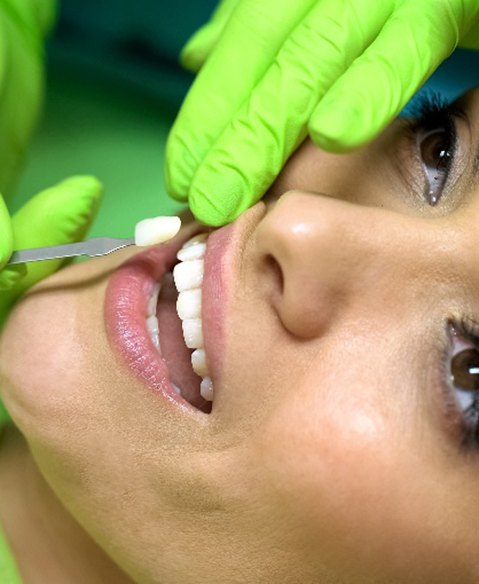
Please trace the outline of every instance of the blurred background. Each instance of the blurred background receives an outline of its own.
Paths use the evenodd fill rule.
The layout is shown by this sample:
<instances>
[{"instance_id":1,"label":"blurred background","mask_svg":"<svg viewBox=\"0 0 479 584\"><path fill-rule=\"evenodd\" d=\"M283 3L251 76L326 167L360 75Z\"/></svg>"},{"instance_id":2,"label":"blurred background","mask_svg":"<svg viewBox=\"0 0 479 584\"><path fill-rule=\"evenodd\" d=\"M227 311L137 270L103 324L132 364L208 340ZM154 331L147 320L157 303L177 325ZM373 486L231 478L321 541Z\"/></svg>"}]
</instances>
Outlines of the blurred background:
<instances>
[{"instance_id":1,"label":"blurred background","mask_svg":"<svg viewBox=\"0 0 479 584\"><path fill-rule=\"evenodd\" d=\"M14 212L33 194L73 174L94 174L105 186L104 202L88 236L132 237L135 223L144 218L162 214L174 214L185 207L168 197L165 190L163 173L165 144L169 129L194 77L179 66L179 52L190 36L208 19L216 5L216 0L61 0L57 24L47 44L47 88L43 114L30 147L27 159L9 204L10 211ZM451 100L470 87L479 86L479 52L458 50L440 68L422 90L437 90Z\"/></svg>"}]
</instances>

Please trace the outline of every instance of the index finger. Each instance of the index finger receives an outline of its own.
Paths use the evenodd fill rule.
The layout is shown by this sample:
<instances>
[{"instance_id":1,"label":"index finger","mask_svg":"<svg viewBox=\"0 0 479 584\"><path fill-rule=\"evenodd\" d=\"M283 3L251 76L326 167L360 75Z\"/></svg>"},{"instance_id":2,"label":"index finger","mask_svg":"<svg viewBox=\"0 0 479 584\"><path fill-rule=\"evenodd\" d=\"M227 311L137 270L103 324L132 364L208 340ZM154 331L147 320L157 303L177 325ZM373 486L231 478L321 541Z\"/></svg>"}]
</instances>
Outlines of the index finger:
<instances>
[{"instance_id":1,"label":"index finger","mask_svg":"<svg viewBox=\"0 0 479 584\"><path fill-rule=\"evenodd\" d=\"M168 139L166 150L166 179L168 192L176 198L185 199L196 171L212 145L220 135L271 64L287 36L317 0L261 0L241 0L234 10L216 47L199 73L182 106Z\"/></svg>"}]
</instances>

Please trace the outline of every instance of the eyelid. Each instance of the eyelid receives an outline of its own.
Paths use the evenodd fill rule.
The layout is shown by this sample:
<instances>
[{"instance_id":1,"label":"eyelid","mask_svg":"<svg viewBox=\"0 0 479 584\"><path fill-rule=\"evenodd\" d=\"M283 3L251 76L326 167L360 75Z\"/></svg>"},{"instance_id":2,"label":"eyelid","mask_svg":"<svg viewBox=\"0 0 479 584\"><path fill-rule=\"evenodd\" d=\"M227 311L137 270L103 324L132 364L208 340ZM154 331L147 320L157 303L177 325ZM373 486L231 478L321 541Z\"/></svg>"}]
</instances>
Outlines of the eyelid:
<instances>
[{"instance_id":1,"label":"eyelid","mask_svg":"<svg viewBox=\"0 0 479 584\"><path fill-rule=\"evenodd\" d=\"M453 154L439 202L439 207L445 207L440 203L447 201L449 209L453 204L456 197L455 189L464 172L468 166L471 148L472 127L466 110L458 103L453 103L442 109L418 118L405 118L405 128L407 159L413 164L408 165L407 174L408 188L412 190L416 199L423 201L426 184L424 174L423 164L417 144L417 132L422 129L426 131L431 128L440 126L441 117L448 118L455 128L455 141L453 147ZM467 141L465 137L463 128L464 124L467 128ZM459 125L458 121L465 122Z\"/></svg>"},{"instance_id":2,"label":"eyelid","mask_svg":"<svg viewBox=\"0 0 479 584\"><path fill-rule=\"evenodd\" d=\"M443 344L441 352L440 383L443 403L443 413L446 420L446 426L447 432L452 438L460 450L464 453L475 453L479 454L479 442L477 437L471 436L470 427L466 420L465 412L461 407L455 394L456 390L451 381L450 363L452 358L453 339L453 335L465 338L468 343L479 351L479 324L470 318L464 317L460 319L449 319L445 327L445 332Z\"/></svg>"}]
</instances>

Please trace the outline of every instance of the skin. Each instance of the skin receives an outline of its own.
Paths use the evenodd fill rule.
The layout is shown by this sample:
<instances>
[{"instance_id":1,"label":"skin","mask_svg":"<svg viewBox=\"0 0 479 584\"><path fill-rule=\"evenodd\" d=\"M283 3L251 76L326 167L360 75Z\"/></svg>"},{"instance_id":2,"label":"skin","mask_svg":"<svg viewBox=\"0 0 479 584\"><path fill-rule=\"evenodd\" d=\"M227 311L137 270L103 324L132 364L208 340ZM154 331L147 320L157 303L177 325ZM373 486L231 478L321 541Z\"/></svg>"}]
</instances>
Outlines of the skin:
<instances>
[{"instance_id":1,"label":"skin","mask_svg":"<svg viewBox=\"0 0 479 584\"><path fill-rule=\"evenodd\" d=\"M224 366L211 415L190 415L167 406L131 376L110 351L102 321L103 298L110 273L137 250L126 250L64 269L33 288L15 308L0 339L0 393L25 439L10 429L0 452L0 477L10 476L9 498L0 498L0 515L27 582L39 582L33 551L29 556L21 544L29 531L41 531L34 519L37 509L50 528L48 542L36 534L45 554L59 544L72 555L63 565L75 583L91 571L91 582L102 566L104 581L170 584L276 584L403 584L467 584L479 581L476 510L479 505L479 448L462 446L461 413L453 404L454 388L443 371L451 347L446 322L479 321L479 247L479 185L473 176L473 156L479 141L479 94L476 89L462 98L470 122L458 121L459 146L450 184L437 206L431 207L423 197L424 177L414 142L408 139L404 121L397 120L369 145L348 155L329 155L305 141L262 201L237 219L234 289L225 307L226 336ZM14 526L20 515L25 530Z\"/></svg>"}]
</instances>

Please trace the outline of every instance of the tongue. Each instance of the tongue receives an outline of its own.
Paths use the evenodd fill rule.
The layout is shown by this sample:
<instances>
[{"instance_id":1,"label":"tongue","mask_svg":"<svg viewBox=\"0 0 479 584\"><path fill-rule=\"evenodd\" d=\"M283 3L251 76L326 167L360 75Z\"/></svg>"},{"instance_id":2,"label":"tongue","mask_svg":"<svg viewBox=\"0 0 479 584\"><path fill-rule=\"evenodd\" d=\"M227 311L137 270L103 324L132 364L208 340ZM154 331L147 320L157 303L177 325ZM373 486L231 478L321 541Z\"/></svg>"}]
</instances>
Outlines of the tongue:
<instances>
[{"instance_id":1,"label":"tongue","mask_svg":"<svg viewBox=\"0 0 479 584\"><path fill-rule=\"evenodd\" d=\"M194 406L203 411L209 412L212 405L200 396L200 385L201 379L194 371L191 364L191 350L186 347L183 336L181 321L176 311L177 292L171 273L166 273L162 279L157 308L161 354L169 370L172 382L182 389L182 397Z\"/></svg>"}]
</instances>

